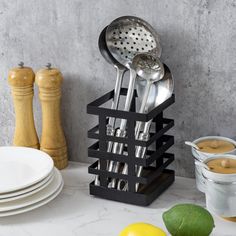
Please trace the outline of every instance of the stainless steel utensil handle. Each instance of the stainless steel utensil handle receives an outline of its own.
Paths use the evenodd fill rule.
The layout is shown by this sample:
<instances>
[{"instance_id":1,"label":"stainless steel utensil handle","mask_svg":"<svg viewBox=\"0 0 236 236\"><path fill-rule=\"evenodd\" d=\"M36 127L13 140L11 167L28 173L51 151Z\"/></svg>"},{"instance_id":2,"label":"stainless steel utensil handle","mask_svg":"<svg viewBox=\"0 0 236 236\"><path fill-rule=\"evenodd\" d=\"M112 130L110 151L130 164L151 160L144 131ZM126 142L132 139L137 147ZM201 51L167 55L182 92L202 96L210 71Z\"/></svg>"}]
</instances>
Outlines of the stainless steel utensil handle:
<instances>
[{"instance_id":1,"label":"stainless steel utensil handle","mask_svg":"<svg viewBox=\"0 0 236 236\"><path fill-rule=\"evenodd\" d=\"M145 109L149 94L152 83L150 80L147 80L147 84L146 84L144 93L140 109L139 108L139 113L144 113ZM137 123L135 129L135 139L138 139L139 138L139 134L141 127L142 122L141 121L137 121Z\"/></svg>"},{"instance_id":2,"label":"stainless steel utensil handle","mask_svg":"<svg viewBox=\"0 0 236 236\"><path fill-rule=\"evenodd\" d=\"M127 69L120 69L119 67L115 66L116 70L117 70L117 74L115 86L114 91L114 98L111 105L111 109L115 109L115 110L117 109L119 104L120 92L123 79L124 74L126 70ZM109 127L115 128L114 127L115 123L115 118L113 117L109 117L108 123Z\"/></svg>"},{"instance_id":3,"label":"stainless steel utensil handle","mask_svg":"<svg viewBox=\"0 0 236 236\"><path fill-rule=\"evenodd\" d=\"M147 84L146 84L144 93L143 98L141 104L141 106L139 110L139 113L144 113L146 105L150 90L152 83L150 80L147 80ZM138 121L135 127L135 139L139 139L139 134L140 132L141 126L143 122L139 121ZM121 178L118 182L118 189L121 190L124 188L121 186L126 186L123 184L125 180L121 180ZM142 147L137 147L136 150L135 156L138 157L142 155L138 152L142 151ZM123 174L127 174L128 170L128 166L126 162L123 168L122 173ZM142 139L142 138L140 139L141 141Z\"/></svg>"},{"instance_id":4,"label":"stainless steel utensil handle","mask_svg":"<svg viewBox=\"0 0 236 236\"><path fill-rule=\"evenodd\" d=\"M112 102L111 109L113 109L117 110L118 108L120 95L121 87L123 79L124 74L126 70L127 69L122 69L117 66L115 66L115 67L117 71L117 75L115 87L114 92L114 98ZM107 135L114 136L115 132L115 128L114 130L115 124L115 117L109 117L107 127ZM113 142L111 141L108 142L107 152L111 152L112 150L112 148Z\"/></svg>"},{"instance_id":5,"label":"stainless steel utensil handle","mask_svg":"<svg viewBox=\"0 0 236 236\"><path fill-rule=\"evenodd\" d=\"M117 66L115 66L117 73L115 86L114 93L114 98L112 102L111 109L117 109L119 104L120 92L124 74L126 70L127 69L122 69ZM107 130L106 134L112 136L114 136L115 131L114 126L115 128L115 118L113 117L109 117L107 126ZM111 141L108 142L107 152L111 152L112 150L113 142ZM100 184L98 176L96 176L95 179L95 185L99 185ZM100 162L98 162L98 169L100 169ZM109 164L108 165L109 167Z\"/></svg>"},{"instance_id":6,"label":"stainless steel utensil handle","mask_svg":"<svg viewBox=\"0 0 236 236\"><path fill-rule=\"evenodd\" d=\"M152 122L152 120L151 120L147 122L146 122L144 126L143 136L143 140L145 141L149 141L148 140L150 136L150 134L149 133ZM139 146L140 149L141 147L140 156L138 156L138 158L142 158L142 159L144 158L146 153L147 147L143 147ZM139 166L137 172L137 177L140 177L143 169L143 166ZM139 183L136 183L135 190L136 188L136 192L138 191Z\"/></svg>"},{"instance_id":7,"label":"stainless steel utensil handle","mask_svg":"<svg viewBox=\"0 0 236 236\"><path fill-rule=\"evenodd\" d=\"M134 91L135 82L136 78L136 72L131 67L130 70L130 78L128 88L127 96L126 98L124 111L128 111L130 110L131 102L133 97ZM125 131L126 129L127 120L122 118L119 130L117 132L116 136L119 137L125 137L126 133ZM116 142L115 142L113 146L113 150L112 151L113 153L122 154L124 146L124 144ZM117 173L119 169L120 164L117 162L111 161L109 165L109 166L108 170ZM116 182L115 178L114 180L113 178L110 185L108 185L112 188L115 188ZM122 135L123 136L118 136L118 135Z\"/></svg>"},{"instance_id":8,"label":"stainless steel utensil handle","mask_svg":"<svg viewBox=\"0 0 236 236\"><path fill-rule=\"evenodd\" d=\"M143 132L139 134L139 140L144 141L148 141L150 134L149 136L149 131L151 126L152 120L149 121L145 123ZM146 149L147 149L146 147L138 146L136 149L135 154L136 158L143 158L145 157ZM118 183L118 189L120 190L127 191L128 187L127 182L126 180L120 180ZM128 166L126 163L123 169L122 174L127 174L128 172ZM143 168L144 167L140 166L137 171L137 176L140 177ZM136 192L138 189L139 183L136 183Z\"/></svg>"},{"instance_id":9,"label":"stainless steel utensil handle","mask_svg":"<svg viewBox=\"0 0 236 236\"><path fill-rule=\"evenodd\" d=\"M121 178L118 182L117 188L118 190L122 190L124 191L128 190L128 188L127 181L122 179ZM141 155L142 150L143 150L141 146L138 146L135 150L135 157L141 156L142 154ZM123 168L122 173L123 174L128 174L128 165L126 162ZM141 133L139 137L139 140L143 140L143 133Z\"/></svg>"},{"instance_id":10,"label":"stainless steel utensil handle","mask_svg":"<svg viewBox=\"0 0 236 236\"><path fill-rule=\"evenodd\" d=\"M135 70L131 69L130 70L130 77L129 82L127 95L125 103L124 111L129 111L130 109L133 96L134 92L135 82L136 78L136 74ZM122 119L121 121L120 128L121 130L125 130L126 128L127 121L126 119Z\"/></svg>"},{"instance_id":11,"label":"stainless steel utensil handle","mask_svg":"<svg viewBox=\"0 0 236 236\"><path fill-rule=\"evenodd\" d=\"M121 154L122 154L123 150L123 144L121 143L115 142L113 146L112 153ZM118 172L113 170L116 170L116 167L114 165L115 162L114 161L110 161L108 169L108 171L112 172L110 171ZM123 130L118 129L116 133L116 137L125 137L126 135L126 131L121 131Z\"/></svg>"}]
</instances>

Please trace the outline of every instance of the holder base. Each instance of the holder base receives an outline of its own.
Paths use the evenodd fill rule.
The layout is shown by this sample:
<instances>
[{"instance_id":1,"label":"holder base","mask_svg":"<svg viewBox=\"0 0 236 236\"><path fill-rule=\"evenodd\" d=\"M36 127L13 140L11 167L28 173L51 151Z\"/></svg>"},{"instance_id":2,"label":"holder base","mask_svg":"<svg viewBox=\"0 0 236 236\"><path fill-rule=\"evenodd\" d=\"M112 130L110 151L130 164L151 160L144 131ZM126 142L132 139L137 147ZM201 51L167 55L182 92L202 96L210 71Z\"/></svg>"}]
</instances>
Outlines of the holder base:
<instances>
[{"instance_id":1,"label":"holder base","mask_svg":"<svg viewBox=\"0 0 236 236\"><path fill-rule=\"evenodd\" d=\"M130 192L120 191L116 189L111 189L100 186L95 186L94 184L94 180L90 185L90 194L99 197L110 200L136 205L145 206L149 205L160 195L174 182L175 178L175 173L173 170L165 169L162 174L155 179L153 181L147 188L143 189L139 192L135 193Z\"/></svg>"}]
</instances>

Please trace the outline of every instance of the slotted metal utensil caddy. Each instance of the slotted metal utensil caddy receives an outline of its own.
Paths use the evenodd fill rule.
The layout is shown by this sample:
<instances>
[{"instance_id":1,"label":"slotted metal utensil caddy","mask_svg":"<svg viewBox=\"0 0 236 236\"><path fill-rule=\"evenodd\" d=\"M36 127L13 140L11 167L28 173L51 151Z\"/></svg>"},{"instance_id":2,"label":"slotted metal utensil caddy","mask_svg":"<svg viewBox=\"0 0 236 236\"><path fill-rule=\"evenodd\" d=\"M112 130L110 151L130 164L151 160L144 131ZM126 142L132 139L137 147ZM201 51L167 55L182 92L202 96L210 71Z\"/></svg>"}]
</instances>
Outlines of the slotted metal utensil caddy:
<instances>
[{"instance_id":1,"label":"slotted metal utensil caddy","mask_svg":"<svg viewBox=\"0 0 236 236\"><path fill-rule=\"evenodd\" d=\"M165 133L174 126L174 120L162 117L165 109L175 102L174 94L163 103L146 114L136 113L136 91L134 94L130 111L113 110L101 106L112 99L114 95L114 89L87 105L87 113L93 115L98 116L98 125L92 128L88 132L88 138L97 140L88 149L88 156L99 159L100 163L100 168L98 168L98 160L88 167L88 173L99 176L100 181L100 185L95 185L93 180L90 184L90 194L96 196L107 199L132 204L145 206L150 204L154 200L174 182L175 176L175 171L166 168L174 161L174 155L166 151L174 144L174 137ZM127 119L127 136L124 138L106 135L106 129L107 121L110 116L119 119ZM137 121L147 122L153 118L153 124L155 128L154 132L150 132L150 139L146 141L135 140L134 134L135 130L135 125ZM128 164L128 175L120 173L110 172L107 169L107 163L111 160ZM107 143L111 141L125 144L125 151L127 151L127 155L119 155L107 151ZM128 184L128 191L122 191L117 189L109 188L109 180L113 178L127 180ZM143 159L135 157L135 146L140 146L147 147L146 157ZM137 165L145 167L141 177L136 176L135 168ZM127 88L121 88L121 96L126 96ZM140 188L138 192L135 191L135 186L138 181L140 184Z\"/></svg>"}]
</instances>

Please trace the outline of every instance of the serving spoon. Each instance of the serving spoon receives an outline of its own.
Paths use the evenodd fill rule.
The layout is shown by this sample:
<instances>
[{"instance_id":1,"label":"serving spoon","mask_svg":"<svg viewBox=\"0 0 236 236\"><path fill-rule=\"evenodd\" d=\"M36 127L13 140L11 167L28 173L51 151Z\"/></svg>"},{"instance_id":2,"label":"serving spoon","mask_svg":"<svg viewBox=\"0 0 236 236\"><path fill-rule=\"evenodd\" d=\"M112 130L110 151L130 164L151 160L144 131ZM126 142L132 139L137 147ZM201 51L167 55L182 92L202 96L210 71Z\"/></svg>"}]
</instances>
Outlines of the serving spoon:
<instances>
[{"instance_id":1,"label":"serving spoon","mask_svg":"<svg viewBox=\"0 0 236 236\"><path fill-rule=\"evenodd\" d=\"M145 80L146 82L145 88L143 96L141 100L141 105L139 111L139 113L144 113L145 107L147 102L150 89L152 84L162 79L164 75L164 67L159 58L147 53L141 53L136 55L133 59L131 66L132 68L139 77L137 78L140 79ZM139 136L140 129L142 122L138 121L135 128L135 138L138 139L138 134ZM113 168L113 172L117 173L119 169L120 165L120 163L116 161ZM113 188L115 188L116 183L116 179L112 179L111 186ZM119 147L119 153L121 154L123 151L124 144ZM127 120L124 121L127 122ZM121 124L122 126L122 121Z\"/></svg>"},{"instance_id":2,"label":"serving spoon","mask_svg":"<svg viewBox=\"0 0 236 236\"><path fill-rule=\"evenodd\" d=\"M160 80L152 85L148 98L147 106L145 108L145 112L147 112L151 110L159 105L169 98L172 95L174 87L174 81L171 73L169 68L164 64L164 68L165 72L164 77ZM143 132L139 134L139 140L146 141L149 139L149 133L152 121L152 119L144 124L144 128ZM142 99L143 96L145 92L145 81L141 80L137 80L137 93L139 98ZM146 153L146 147L138 146L135 153L136 157L140 158L144 158ZM118 184L118 189L126 191L128 188L127 181L123 180L120 180ZM142 172L143 167L141 166L140 165L137 172L137 176L140 177ZM127 174L128 170L128 165L126 164L122 172L123 174ZM136 191L138 190L139 184L138 182L136 185Z\"/></svg>"}]
</instances>

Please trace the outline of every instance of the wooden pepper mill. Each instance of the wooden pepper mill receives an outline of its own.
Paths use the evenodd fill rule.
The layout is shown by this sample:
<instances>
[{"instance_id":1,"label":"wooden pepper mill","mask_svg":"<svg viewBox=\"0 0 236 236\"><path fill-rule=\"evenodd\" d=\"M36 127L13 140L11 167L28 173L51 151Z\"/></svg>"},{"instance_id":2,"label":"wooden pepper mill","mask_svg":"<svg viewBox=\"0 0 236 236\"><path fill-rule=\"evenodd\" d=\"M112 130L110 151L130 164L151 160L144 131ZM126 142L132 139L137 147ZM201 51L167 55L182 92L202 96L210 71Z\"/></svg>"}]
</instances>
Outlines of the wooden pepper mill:
<instances>
[{"instance_id":1,"label":"wooden pepper mill","mask_svg":"<svg viewBox=\"0 0 236 236\"><path fill-rule=\"evenodd\" d=\"M36 74L36 83L39 88L39 97L41 102L42 110L42 132L40 148L43 151L47 153L53 158L55 166L59 169L65 168L68 164L67 146L65 138L61 124L60 110L61 90L61 86L63 79L61 72L55 68L51 68L51 64L48 62L47 68L39 70Z\"/></svg>"},{"instance_id":2,"label":"wooden pepper mill","mask_svg":"<svg viewBox=\"0 0 236 236\"><path fill-rule=\"evenodd\" d=\"M36 131L34 122L33 113L33 108L32 103L34 92L33 88L35 77L35 75L32 69L28 67L24 67L24 62L19 63L19 67L11 69L8 76L8 81L11 87L14 104L15 114L15 131L13 141L13 145L18 146L24 146L39 149L39 142Z\"/></svg>"}]
</instances>

